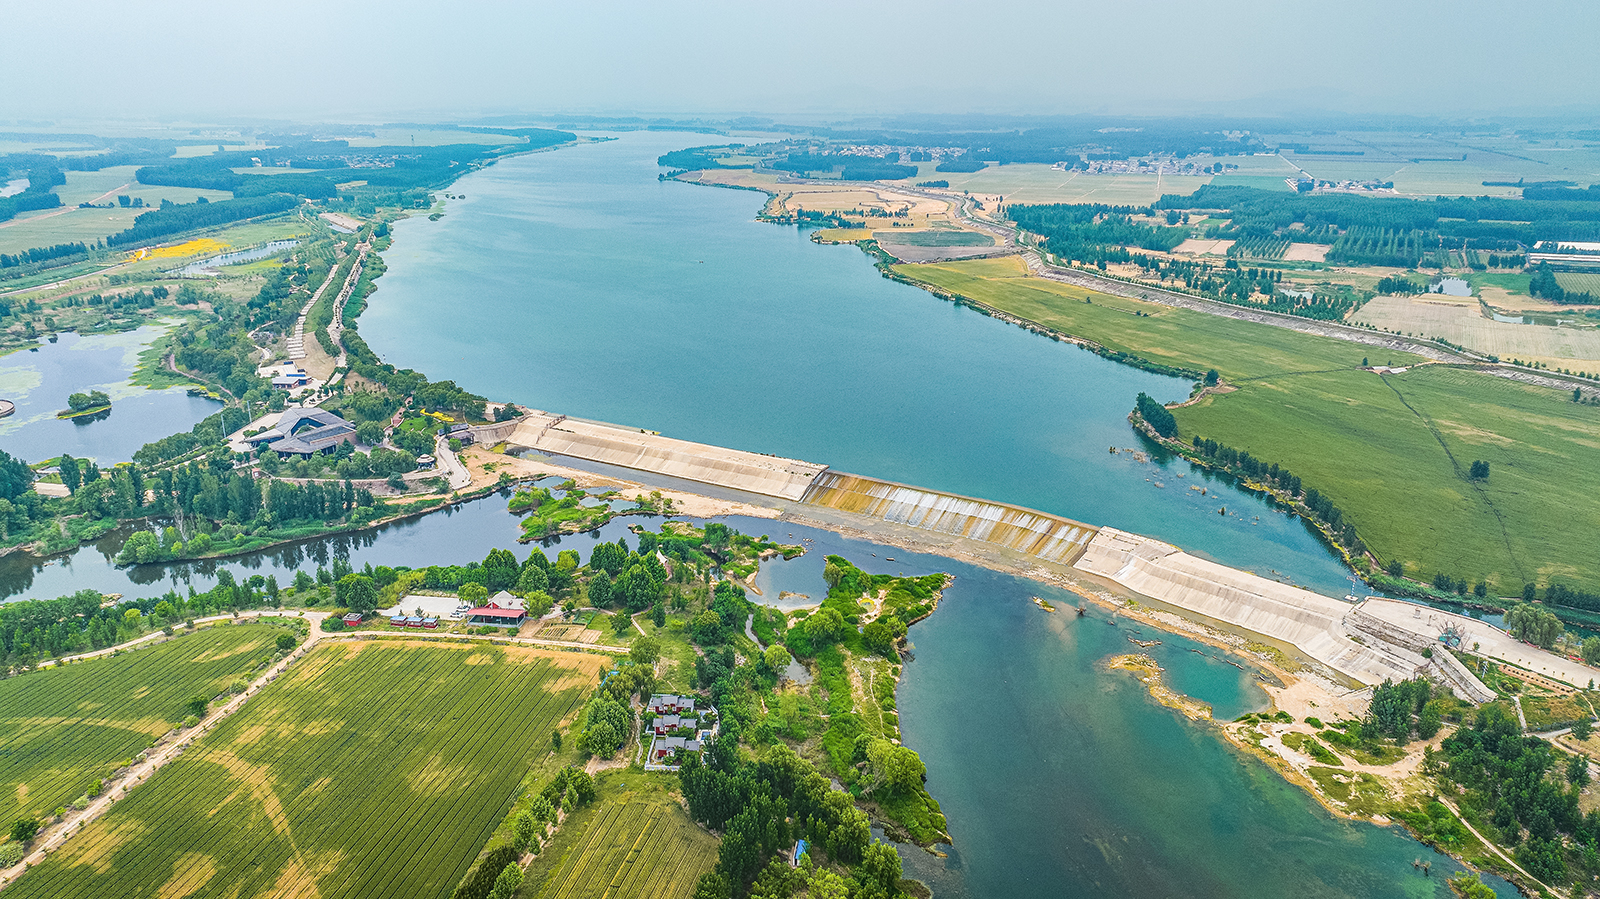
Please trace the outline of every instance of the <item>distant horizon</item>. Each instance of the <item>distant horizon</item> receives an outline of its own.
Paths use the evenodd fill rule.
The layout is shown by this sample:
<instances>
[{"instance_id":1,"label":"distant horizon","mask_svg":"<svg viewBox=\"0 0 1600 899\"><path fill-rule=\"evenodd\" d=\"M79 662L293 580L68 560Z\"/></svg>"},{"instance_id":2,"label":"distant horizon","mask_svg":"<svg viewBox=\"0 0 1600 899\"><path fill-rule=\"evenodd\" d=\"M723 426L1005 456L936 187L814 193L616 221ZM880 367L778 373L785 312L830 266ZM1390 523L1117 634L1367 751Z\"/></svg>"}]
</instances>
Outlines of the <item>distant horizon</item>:
<instances>
[{"instance_id":1,"label":"distant horizon","mask_svg":"<svg viewBox=\"0 0 1600 899\"><path fill-rule=\"evenodd\" d=\"M1089 2L1021 3L981 9L948 0L864 5L824 0L793 10L711 0L689 14L635 1L596 7L490 1L464 14L440 16L436 7L411 0L330 6L297 0L260 7L222 9L188 0L166 0L133 14L112 0L86 0L73 6L70 39L14 39L0 62L0 80L12 87L2 114L13 120L81 120L98 118L336 120L455 119L539 109L583 110L577 114L738 115L738 110L786 110L784 116L838 118L934 109L969 113L1163 115L1416 114L1462 118L1596 114L1600 59L1588 44L1600 28L1600 5L1570 0L1528 6L1496 0L1462 0L1442 15L1436 4L1310 0L1290 6L1265 0L1221 0L1203 7L1174 0L1150 0L1136 9ZM14 37L57 35L62 27L54 7L35 3L13 9L7 24Z\"/></svg>"}]
</instances>

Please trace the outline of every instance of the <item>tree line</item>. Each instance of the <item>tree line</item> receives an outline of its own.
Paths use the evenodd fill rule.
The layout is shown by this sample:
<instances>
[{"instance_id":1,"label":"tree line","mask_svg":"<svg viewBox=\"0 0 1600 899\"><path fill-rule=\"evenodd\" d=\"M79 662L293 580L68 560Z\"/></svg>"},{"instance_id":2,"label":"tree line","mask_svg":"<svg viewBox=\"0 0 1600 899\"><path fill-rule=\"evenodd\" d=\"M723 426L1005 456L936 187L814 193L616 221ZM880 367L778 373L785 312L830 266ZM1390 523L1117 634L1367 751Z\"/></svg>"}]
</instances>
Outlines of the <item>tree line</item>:
<instances>
[{"instance_id":1,"label":"tree line","mask_svg":"<svg viewBox=\"0 0 1600 899\"><path fill-rule=\"evenodd\" d=\"M121 246L154 242L160 238L186 231L210 227L265 215L287 212L300 204L299 198L286 194L274 194L265 196L208 202L204 198L193 204L174 204L143 213L135 218L133 226L106 238L107 246Z\"/></svg>"}]
</instances>

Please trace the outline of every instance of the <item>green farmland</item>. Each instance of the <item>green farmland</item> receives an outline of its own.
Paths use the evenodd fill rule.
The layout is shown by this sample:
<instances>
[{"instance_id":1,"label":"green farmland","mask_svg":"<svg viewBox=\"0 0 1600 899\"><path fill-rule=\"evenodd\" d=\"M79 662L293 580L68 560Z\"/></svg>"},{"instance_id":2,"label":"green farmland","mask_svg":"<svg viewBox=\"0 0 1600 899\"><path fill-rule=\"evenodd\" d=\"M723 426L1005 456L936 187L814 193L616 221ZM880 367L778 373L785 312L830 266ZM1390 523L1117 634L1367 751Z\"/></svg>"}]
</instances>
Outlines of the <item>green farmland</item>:
<instances>
[{"instance_id":1,"label":"green farmland","mask_svg":"<svg viewBox=\"0 0 1600 899\"><path fill-rule=\"evenodd\" d=\"M1594 557L1592 535L1600 530L1600 472L1595 465L1600 410L1572 403L1566 395L1452 367L1427 365L1397 375L1339 372L1287 376L1251 382L1242 390L1174 411L1184 440L1199 434L1289 468L1329 497L1354 521L1361 537L1383 561L1400 559L1410 575L1428 581L1437 571L1474 582L1485 579L1500 595L1519 595L1524 583L1556 581L1593 590L1600 586L1600 563ZM1490 462L1490 477L1480 482L1467 478L1467 470L1476 459Z\"/></svg>"},{"instance_id":2,"label":"green farmland","mask_svg":"<svg viewBox=\"0 0 1600 899\"><path fill-rule=\"evenodd\" d=\"M25 815L44 816L76 800L123 761L142 751L185 718L185 702L197 695L210 698L225 690L236 679L248 679L259 665L273 656L272 640L285 630L265 625L212 626L155 646L0 681L0 820L9 821Z\"/></svg>"},{"instance_id":3,"label":"green farmland","mask_svg":"<svg viewBox=\"0 0 1600 899\"><path fill-rule=\"evenodd\" d=\"M20 897L94 896L367 897L448 897L508 810L529 767L550 751L549 734L580 704L605 660L600 656L507 647L451 646L406 641L349 642L326 645L305 658L200 743L8 889Z\"/></svg>"},{"instance_id":4,"label":"green farmland","mask_svg":"<svg viewBox=\"0 0 1600 899\"><path fill-rule=\"evenodd\" d=\"M1006 259L895 267L897 272L1061 331L1163 364L1200 370L1214 368L1239 389L1174 411L1184 440L1201 435L1285 468L1333 500L1382 562L1399 559L1411 576L1430 581L1438 571L1473 582L1484 580L1501 595L1519 595L1524 583L1557 581L1590 590L1600 589L1600 564L1588 539L1600 526L1600 472L1595 466L1600 410L1571 402L1570 395L1453 367L1427 365L1384 378L1358 368L1364 356L1375 364L1416 365L1416 356L1102 294L1023 275L1019 261ZM1465 476L1475 460L1489 461L1492 475L1480 483Z\"/></svg>"},{"instance_id":5,"label":"green farmland","mask_svg":"<svg viewBox=\"0 0 1600 899\"><path fill-rule=\"evenodd\" d=\"M646 776L636 772L615 772L598 783L599 801L570 817L534 863L520 896L544 899L583 899L604 896L614 899L690 899L699 876L714 866L720 841L692 822L663 782L675 784L674 776Z\"/></svg>"}]
</instances>

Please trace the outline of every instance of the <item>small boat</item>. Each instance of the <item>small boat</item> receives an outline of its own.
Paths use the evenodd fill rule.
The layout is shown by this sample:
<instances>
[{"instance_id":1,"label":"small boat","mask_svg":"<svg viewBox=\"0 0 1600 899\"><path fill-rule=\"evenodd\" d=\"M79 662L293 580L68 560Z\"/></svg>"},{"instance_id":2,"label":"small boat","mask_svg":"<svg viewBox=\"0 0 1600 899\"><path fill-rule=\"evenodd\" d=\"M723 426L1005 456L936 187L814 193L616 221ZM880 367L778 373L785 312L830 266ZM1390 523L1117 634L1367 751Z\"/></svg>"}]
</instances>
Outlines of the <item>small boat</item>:
<instances>
[{"instance_id":1,"label":"small boat","mask_svg":"<svg viewBox=\"0 0 1600 899\"><path fill-rule=\"evenodd\" d=\"M1053 612L1057 609L1050 603L1037 596L1032 596L1031 599L1041 609L1048 612Z\"/></svg>"},{"instance_id":2,"label":"small boat","mask_svg":"<svg viewBox=\"0 0 1600 899\"><path fill-rule=\"evenodd\" d=\"M1143 648L1149 648L1161 644L1161 640L1143 640L1129 636L1128 641Z\"/></svg>"}]
</instances>

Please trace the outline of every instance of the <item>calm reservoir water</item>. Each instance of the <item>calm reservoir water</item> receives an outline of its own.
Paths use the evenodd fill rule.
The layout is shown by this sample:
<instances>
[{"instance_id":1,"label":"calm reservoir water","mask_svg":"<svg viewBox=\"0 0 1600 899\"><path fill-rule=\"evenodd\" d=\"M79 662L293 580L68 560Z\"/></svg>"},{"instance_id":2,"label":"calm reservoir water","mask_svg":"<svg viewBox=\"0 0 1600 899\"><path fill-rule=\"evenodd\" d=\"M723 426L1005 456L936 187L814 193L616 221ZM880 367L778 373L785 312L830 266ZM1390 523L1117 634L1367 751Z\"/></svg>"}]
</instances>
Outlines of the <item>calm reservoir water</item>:
<instances>
[{"instance_id":1,"label":"calm reservoir water","mask_svg":"<svg viewBox=\"0 0 1600 899\"><path fill-rule=\"evenodd\" d=\"M18 407L13 415L0 419L0 449L31 462L64 454L93 459L103 466L128 460L144 444L187 429L221 408L220 402L188 395L183 387L154 391L128 382L137 365L139 353L161 334L163 326L145 326L131 332L84 336L73 333L62 334L55 343L41 342L36 349L20 350L0 357L0 399L11 399ZM67 408L69 394L98 389L110 395L114 406L105 419L58 420L56 412Z\"/></svg>"},{"instance_id":2,"label":"calm reservoir water","mask_svg":"<svg viewBox=\"0 0 1600 899\"><path fill-rule=\"evenodd\" d=\"M1276 574L1342 597L1350 588L1343 569L1302 524L1243 493L1208 483L1208 497L1187 489L1198 477L1187 463L1141 462L1107 448L1140 446L1126 418L1140 390L1167 401L1187 396L1191 382L1151 375L1054 342L881 277L857 247L815 245L802 230L754 222L765 195L657 180L657 155L696 142L697 136L637 131L611 141L506 160L457 182L445 216L435 223L420 216L398 223L385 277L359 324L366 341L385 359L500 400L513 400L561 413L652 429L674 437L816 461L847 471L1021 505L1156 536L1235 566Z\"/></svg>"},{"instance_id":3,"label":"calm reservoir water","mask_svg":"<svg viewBox=\"0 0 1600 899\"><path fill-rule=\"evenodd\" d=\"M1215 558L1341 595L1344 572L1300 524L1186 465L1106 452L1138 445L1124 418L1140 389L1167 400L1184 396L1189 385L1111 364L881 279L855 248L817 247L796 230L752 223L760 195L655 182L655 155L706 139L641 132L610 142L505 161L454 185L471 199L452 203L441 222L403 222L362 333L388 360L490 395L572 414L659 429L674 436L826 462L841 469L1021 504L1159 536ZM1456 867L1395 829L1338 821L1256 759L1238 756L1211 732L1152 702L1131 675L1102 670L1107 656L1132 650L1130 624L1037 610L1030 594L1074 604L1053 588L944 559L880 547L785 523L735 518L729 523L749 533L814 540L808 556L769 564L759 582L769 601L781 590L821 596L823 555L837 551L871 572L956 574L939 612L912 630L915 650L898 698L907 743L921 752L957 844L946 859L903 848L908 873L934 885L940 896L1447 897L1442 877L1420 878L1410 860L1430 857L1437 875ZM361 535L318 541L230 561L116 570L108 563L119 539L51 562L0 557L0 595L53 596L83 587L146 594L181 585L210 586L218 569L286 576L342 554L361 564L457 564L513 544L518 528L494 498ZM1265 703L1251 677L1183 638L1163 634L1154 654L1177 689L1211 703L1224 719ZM546 552L617 538L633 519L620 519L597 534L566 538Z\"/></svg>"}]
</instances>

